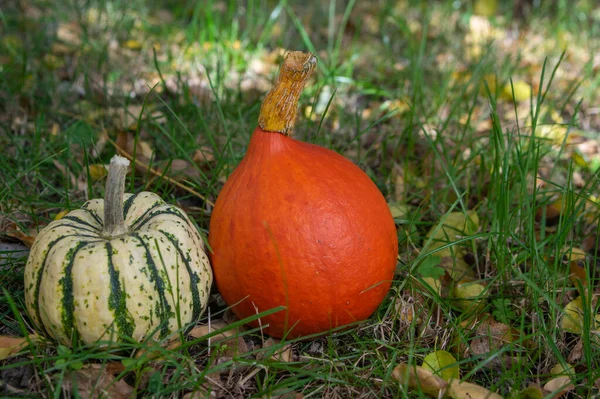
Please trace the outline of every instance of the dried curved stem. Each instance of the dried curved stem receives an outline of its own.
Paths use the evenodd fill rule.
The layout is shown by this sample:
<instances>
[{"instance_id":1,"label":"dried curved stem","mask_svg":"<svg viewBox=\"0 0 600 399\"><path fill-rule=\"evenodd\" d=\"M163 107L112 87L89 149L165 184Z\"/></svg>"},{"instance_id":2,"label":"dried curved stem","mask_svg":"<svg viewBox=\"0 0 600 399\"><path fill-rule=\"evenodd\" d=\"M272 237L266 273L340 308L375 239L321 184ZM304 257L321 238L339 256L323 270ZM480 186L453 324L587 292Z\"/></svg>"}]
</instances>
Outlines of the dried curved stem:
<instances>
[{"instance_id":1,"label":"dried curved stem","mask_svg":"<svg viewBox=\"0 0 600 399\"><path fill-rule=\"evenodd\" d=\"M315 54L296 51L288 53L280 70L276 84L267 95L261 107L258 124L262 130L272 132L278 132L288 136L293 132L297 116L298 108L298 100L308 80L315 68L318 61Z\"/></svg>"}]
</instances>

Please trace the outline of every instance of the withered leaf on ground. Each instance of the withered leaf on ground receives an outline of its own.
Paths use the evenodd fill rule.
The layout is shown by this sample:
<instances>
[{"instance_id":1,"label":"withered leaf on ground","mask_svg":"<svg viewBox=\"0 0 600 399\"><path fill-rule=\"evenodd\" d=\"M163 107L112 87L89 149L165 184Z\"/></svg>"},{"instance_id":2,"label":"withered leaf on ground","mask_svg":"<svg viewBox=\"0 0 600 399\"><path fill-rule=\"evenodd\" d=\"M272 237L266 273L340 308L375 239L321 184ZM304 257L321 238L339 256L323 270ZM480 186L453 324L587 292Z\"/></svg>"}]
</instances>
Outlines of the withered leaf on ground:
<instances>
[{"instance_id":1,"label":"withered leaf on ground","mask_svg":"<svg viewBox=\"0 0 600 399\"><path fill-rule=\"evenodd\" d=\"M16 354L26 347L30 343L28 342L33 342L37 339L37 335L30 335L27 337L18 337L4 336L0 336L0 361Z\"/></svg>"},{"instance_id":2,"label":"withered leaf on ground","mask_svg":"<svg viewBox=\"0 0 600 399\"><path fill-rule=\"evenodd\" d=\"M230 356L232 357L242 355L248 352L248 346L245 341L240 335L241 331L238 329L228 329L210 338L211 347L216 346L221 350L220 355L223 356ZM208 324L195 327L187 334L195 338L200 338L210 333L220 330L226 329L228 325L222 320L219 319L215 320L211 320L210 327Z\"/></svg>"},{"instance_id":3,"label":"withered leaf on ground","mask_svg":"<svg viewBox=\"0 0 600 399\"><path fill-rule=\"evenodd\" d=\"M494 393L483 387L472 383L466 382L462 382L456 379L451 381L450 381L447 393L448 396L453 399L502 399L501 395Z\"/></svg>"},{"instance_id":4,"label":"withered leaf on ground","mask_svg":"<svg viewBox=\"0 0 600 399\"><path fill-rule=\"evenodd\" d=\"M405 385L409 388L419 390L428 395L435 398L440 397L444 393L448 383L442 378L437 376L431 371L419 366L411 366L406 363L402 363L395 367L392 373L392 377L402 385Z\"/></svg>"},{"instance_id":5,"label":"withered leaf on ground","mask_svg":"<svg viewBox=\"0 0 600 399\"><path fill-rule=\"evenodd\" d=\"M456 360L449 352L442 350L438 350L427 355L423 360L422 367L430 371L443 378L444 380L449 381L453 379L458 379L460 376L460 370Z\"/></svg>"},{"instance_id":6,"label":"withered leaf on ground","mask_svg":"<svg viewBox=\"0 0 600 399\"><path fill-rule=\"evenodd\" d=\"M280 345L281 341L273 338L269 338L264 341L263 346L263 350L257 354L257 358L263 358L267 356L272 360L289 363L293 361L293 353L291 345L287 344L282 346ZM275 349L276 346L280 346Z\"/></svg>"},{"instance_id":7,"label":"withered leaf on ground","mask_svg":"<svg viewBox=\"0 0 600 399\"><path fill-rule=\"evenodd\" d=\"M121 399L126 399L131 397L135 390L123 380L117 380L112 375L108 373L106 367L100 364L90 364L79 370L73 372L68 380L64 383L63 388L68 392L77 392L78 396L84 399L98 399L102 398Z\"/></svg>"},{"instance_id":8,"label":"withered leaf on ground","mask_svg":"<svg viewBox=\"0 0 600 399\"><path fill-rule=\"evenodd\" d=\"M514 343L519 336L518 331L511 327L503 323L497 321L490 315L486 313L476 318L472 318L461 323L461 327L465 329L467 335L464 337L456 337L457 348L462 357L467 358L473 356L485 355L491 352L496 351L505 346ZM497 361L502 361L502 358L498 358ZM523 345L528 344L524 341Z\"/></svg>"},{"instance_id":9,"label":"withered leaf on ground","mask_svg":"<svg viewBox=\"0 0 600 399\"><path fill-rule=\"evenodd\" d=\"M551 398L560 398L566 394L570 391L574 389L574 385L571 382L571 378L568 376L559 376L553 378L546 383L543 388L546 392L553 394Z\"/></svg>"}]
</instances>

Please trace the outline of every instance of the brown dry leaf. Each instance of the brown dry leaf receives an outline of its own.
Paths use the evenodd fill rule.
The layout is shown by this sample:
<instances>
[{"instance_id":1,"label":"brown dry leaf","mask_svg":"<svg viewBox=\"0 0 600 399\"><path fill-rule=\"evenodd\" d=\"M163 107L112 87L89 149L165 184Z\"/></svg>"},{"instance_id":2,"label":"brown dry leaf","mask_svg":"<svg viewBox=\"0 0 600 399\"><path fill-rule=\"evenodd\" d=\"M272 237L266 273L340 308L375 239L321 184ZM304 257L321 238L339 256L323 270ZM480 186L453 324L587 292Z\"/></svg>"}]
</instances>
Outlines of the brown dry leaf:
<instances>
[{"instance_id":1,"label":"brown dry leaf","mask_svg":"<svg viewBox=\"0 0 600 399\"><path fill-rule=\"evenodd\" d=\"M238 356L247 353L249 350L247 345L243 338L239 336L241 330L235 329L229 329L210 338L211 346L218 344L223 351L220 356ZM193 328L188 334L189 335L195 338L200 338L215 331L224 329L229 325L222 320L217 319L211 321L210 325L200 325Z\"/></svg>"},{"instance_id":2,"label":"brown dry leaf","mask_svg":"<svg viewBox=\"0 0 600 399\"><path fill-rule=\"evenodd\" d=\"M458 349L463 357L467 358L473 355L483 355L493 351L497 351L505 345L510 344L518 338L519 334L517 330L507 325L497 321L490 314L484 314L481 317L463 321L460 326L466 329L475 329L474 334L469 337L464 338L456 337L458 340Z\"/></svg>"},{"instance_id":3,"label":"brown dry leaf","mask_svg":"<svg viewBox=\"0 0 600 399\"><path fill-rule=\"evenodd\" d=\"M570 391L574 389L574 385L572 384L569 376L560 376L551 379L544 385L543 389L549 393L553 393L552 398L559 398L563 396Z\"/></svg>"},{"instance_id":4,"label":"brown dry leaf","mask_svg":"<svg viewBox=\"0 0 600 399\"><path fill-rule=\"evenodd\" d=\"M293 361L293 353L292 348L290 344L287 344L277 349L268 357L272 360L288 363ZM281 341L272 338L268 338L263 344L263 349L267 349L280 344ZM258 354L257 357L262 358L268 353L270 353L273 351L263 351Z\"/></svg>"},{"instance_id":5,"label":"brown dry leaf","mask_svg":"<svg viewBox=\"0 0 600 399\"><path fill-rule=\"evenodd\" d=\"M200 388L195 391L186 393L182 398L183 399L208 399L217 398L217 393L211 390L210 391L202 388Z\"/></svg>"},{"instance_id":6,"label":"brown dry leaf","mask_svg":"<svg viewBox=\"0 0 600 399\"><path fill-rule=\"evenodd\" d=\"M100 364L91 364L80 370L73 372L69 381L65 382L64 389L68 392L76 391L81 398L86 399L106 398L117 399L126 399L131 397L135 390L124 381L115 379L112 375L107 372L107 367Z\"/></svg>"},{"instance_id":7,"label":"brown dry leaf","mask_svg":"<svg viewBox=\"0 0 600 399\"><path fill-rule=\"evenodd\" d=\"M570 352L567 361L570 363L575 363L582 359L583 355L583 341L582 339L578 339L578 341Z\"/></svg>"},{"instance_id":8,"label":"brown dry leaf","mask_svg":"<svg viewBox=\"0 0 600 399\"><path fill-rule=\"evenodd\" d=\"M141 161L135 164L136 171L140 173L147 173L147 168L154 153L149 143L143 140L138 140L135 153L136 160ZM121 149L127 153L125 155L122 151L118 151L120 155L125 156L129 155L133 156L134 153L135 137L133 133L125 131L118 131L116 143L120 149ZM140 163L145 165L143 167Z\"/></svg>"},{"instance_id":9,"label":"brown dry leaf","mask_svg":"<svg viewBox=\"0 0 600 399\"><path fill-rule=\"evenodd\" d=\"M212 148L207 146L202 146L198 149L196 149L193 155L192 159L196 164L201 165L213 162L215 159Z\"/></svg>"},{"instance_id":10,"label":"brown dry leaf","mask_svg":"<svg viewBox=\"0 0 600 399\"><path fill-rule=\"evenodd\" d=\"M3 360L11 356L16 354L26 347L30 343L28 342L33 342L37 339L37 335L30 335L27 337L20 337L0 336L0 360Z\"/></svg>"},{"instance_id":11,"label":"brown dry leaf","mask_svg":"<svg viewBox=\"0 0 600 399\"><path fill-rule=\"evenodd\" d=\"M536 212L535 218L538 223L545 219L545 226L553 226L557 224L563 208L563 203L561 198L543 207L538 208Z\"/></svg>"},{"instance_id":12,"label":"brown dry leaf","mask_svg":"<svg viewBox=\"0 0 600 399\"><path fill-rule=\"evenodd\" d=\"M492 392L485 388L475 384L466 382L462 382L458 380L452 380L449 385L447 394L450 398L457 399L502 399L502 396L493 392Z\"/></svg>"},{"instance_id":13,"label":"brown dry leaf","mask_svg":"<svg viewBox=\"0 0 600 399\"><path fill-rule=\"evenodd\" d=\"M52 161L54 165L70 182L71 186L76 188L79 192L87 192L87 183L84 175L78 177L73 173L69 170L69 168L62 164L56 159Z\"/></svg>"},{"instance_id":14,"label":"brown dry leaf","mask_svg":"<svg viewBox=\"0 0 600 399\"><path fill-rule=\"evenodd\" d=\"M174 159L170 161L159 162L158 170L163 171L172 179L179 182L189 180L193 181L196 180L196 181L200 179L200 173L196 167L188 161L181 159Z\"/></svg>"},{"instance_id":15,"label":"brown dry leaf","mask_svg":"<svg viewBox=\"0 0 600 399\"><path fill-rule=\"evenodd\" d=\"M430 371L418 366L410 366L406 363L402 363L395 367L392 373L392 377L402 385L406 385L411 389L419 389L424 393L435 398L442 396L448 384L445 380L435 375Z\"/></svg>"},{"instance_id":16,"label":"brown dry leaf","mask_svg":"<svg viewBox=\"0 0 600 399\"><path fill-rule=\"evenodd\" d=\"M74 47L79 47L81 44L81 35L82 33L81 28L78 24L73 22L74 23L63 23L59 24L57 30L56 35L57 39L67 45Z\"/></svg>"},{"instance_id":17,"label":"brown dry leaf","mask_svg":"<svg viewBox=\"0 0 600 399\"><path fill-rule=\"evenodd\" d=\"M17 224L9 220L4 226L4 234L9 237L19 240L29 248L31 248L38 234L37 230L33 229L29 229L24 231L17 226Z\"/></svg>"}]
</instances>

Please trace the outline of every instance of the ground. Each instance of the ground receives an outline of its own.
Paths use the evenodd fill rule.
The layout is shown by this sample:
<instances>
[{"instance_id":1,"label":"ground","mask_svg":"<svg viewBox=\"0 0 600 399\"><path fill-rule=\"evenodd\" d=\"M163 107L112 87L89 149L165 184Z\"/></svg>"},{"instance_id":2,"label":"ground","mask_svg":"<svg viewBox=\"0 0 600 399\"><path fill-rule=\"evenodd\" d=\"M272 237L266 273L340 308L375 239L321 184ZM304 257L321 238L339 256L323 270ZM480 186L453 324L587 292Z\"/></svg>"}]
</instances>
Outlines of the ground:
<instances>
[{"instance_id":1,"label":"ground","mask_svg":"<svg viewBox=\"0 0 600 399\"><path fill-rule=\"evenodd\" d=\"M102 389L111 397L361 397L436 396L442 391L453 397L486 397L483 388L505 397L538 397L552 393L580 397L598 395L600 388L600 317L598 313L598 248L600 140L600 9L592 0L546 2L481 0L444 2L394 1L357 2L235 1L162 1L156 6L142 0L67 2L13 0L0 6L0 170L0 283L5 290L0 305L0 393L15 396L97 396ZM208 312L182 344L172 341L125 346L116 350L82 346L67 348L35 335L24 305L23 271L28 249L40 228L90 199L104 195L105 165L116 152L137 160L126 191L151 190L185 210L203 234L207 234L212 206L226 179L244 155L264 95L270 88L287 49L316 52L320 66L302 96L295 138L331 148L353 161L373 179L387 200L397 225L400 249L397 272L389 295L369 321L323 338L288 342L271 341L236 321L214 288ZM476 388L446 383L458 375ZM18 337L30 336L27 348ZM217 333L204 325L210 320Z\"/></svg>"}]
</instances>

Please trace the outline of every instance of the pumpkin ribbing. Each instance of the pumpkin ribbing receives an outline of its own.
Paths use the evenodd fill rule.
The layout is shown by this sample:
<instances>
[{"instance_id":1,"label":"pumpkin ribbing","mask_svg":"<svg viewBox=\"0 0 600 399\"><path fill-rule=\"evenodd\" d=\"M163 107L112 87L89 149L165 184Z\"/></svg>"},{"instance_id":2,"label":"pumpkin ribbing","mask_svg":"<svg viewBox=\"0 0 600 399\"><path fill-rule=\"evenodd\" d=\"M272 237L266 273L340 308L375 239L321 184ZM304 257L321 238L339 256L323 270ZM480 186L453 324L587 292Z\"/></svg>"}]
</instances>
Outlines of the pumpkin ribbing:
<instances>
[{"instance_id":1,"label":"pumpkin ribbing","mask_svg":"<svg viewBox=\"0 0 600 399\"><path fill-rule=\"evenodd\" d=\"M41 332L65 344L70 344L76 337L87 343L98 341L113 341L127 337L140 340L151 334L162 337L197 320L205 309L212 280L212 274L202 238L183 211L166 203L154 193L122 194L127 162L115 159L120 164L116 171L119 175L115 179L112 166L107 181L107 196L114 197L114 206L101 199L91 200L61 219L51 223L40 232L33 245L25 270L25 296L27 308L32 320ZM105 219L111 219L112 226L106 228Z\"/></svg>"}]
</instances>

